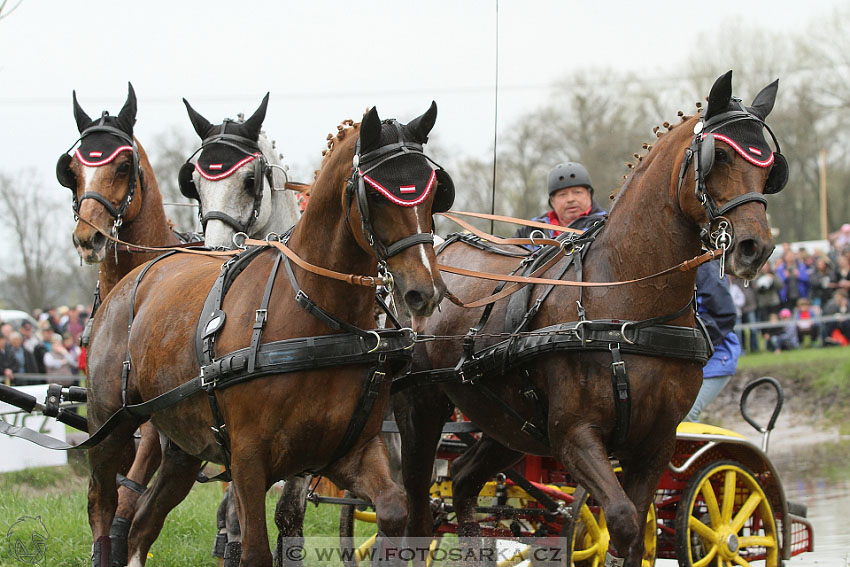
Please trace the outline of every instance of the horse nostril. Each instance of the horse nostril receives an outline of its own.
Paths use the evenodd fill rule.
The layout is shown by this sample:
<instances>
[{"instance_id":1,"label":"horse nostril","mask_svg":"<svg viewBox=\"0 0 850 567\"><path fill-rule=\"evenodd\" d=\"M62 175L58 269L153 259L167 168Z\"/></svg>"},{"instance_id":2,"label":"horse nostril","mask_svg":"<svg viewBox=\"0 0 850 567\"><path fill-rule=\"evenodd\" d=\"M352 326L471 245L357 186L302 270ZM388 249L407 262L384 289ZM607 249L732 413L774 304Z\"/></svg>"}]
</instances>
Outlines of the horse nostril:
<instances>
[{"instance_id":1,"label":"horse nostril","mask_svg":"<svg viewBox=\"0 0 850 567\"><path fill-rule=\"evenodd\" d=\"M426 307L428 300L422 292L415 290L409 290L404 294L404 299L409 309L414 312L419 313Z\"/></svg>"},{"instance_id":2,"label":"horse nostril","mask_svg":"<svg viewBox=\"0 0 850 567\"><path fill-rule=\"evenodd\" d=\"M752 258L758 255L759 249L760 247L757 242L753 239L747 239L739 242L738 245L739 249L739 253L744 257L748 258Z\"/></svg>"},{"instance_id":3,"label":"horse nostril","mask_svg":"<svg viewBox=\"0 0 850 567\"><path fill-rule=\"evenodd\" d=\"M92 249L96 250L104 247L106 243L106 237L102 233L98 232L93 236L91 241Z\"/></svg>"}]
</instances>

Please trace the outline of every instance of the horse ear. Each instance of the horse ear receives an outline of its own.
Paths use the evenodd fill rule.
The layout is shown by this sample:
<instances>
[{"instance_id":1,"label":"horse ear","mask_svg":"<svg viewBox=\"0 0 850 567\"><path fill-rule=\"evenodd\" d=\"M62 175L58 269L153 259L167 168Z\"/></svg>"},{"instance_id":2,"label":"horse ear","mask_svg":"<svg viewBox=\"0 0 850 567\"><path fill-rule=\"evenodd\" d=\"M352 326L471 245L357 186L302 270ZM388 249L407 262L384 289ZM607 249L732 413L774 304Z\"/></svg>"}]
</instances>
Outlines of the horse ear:
<instances>
[{"instance_id":1,"label":"horse ear","mask_svg":"<svg viewBox=\"0 0 850 567\"><path fill-rule=\"evenodd\" d=\"M189 117L196 132L202 140L206 138L209 131L212 126L210 122L191 107L188 101L184 97L183 100L185 106L186 106Z\"/></svg>"},{"instance_id":2,"label":"horse ear","mask_svg":"<svg viewBox=\"0 0 850 567\"><path fill-rule=\"evenodd\" d=\"M83 109L82 109L77 100L75 90L72 93L74 117L79 131L81 133L92 124L92 120Z\"/></svg>"},{"instance_id":3,"label":"horse ear","mask_svg":"<svg viewBox=\"0 0 850 567\"><path fill-rule=\"evenodd\" d=\"M254 139L258 139L266 114L269 98L269 93L267 92L260 105L253 115L246 120L243 125L252 135Z\"/></svg>"},{"instance_id":4,"label":"horse ear","mask_svg":"<svg viewBox=\"0 0 850 567\"><path fill-rule=\"evenodd\" d=\"M779 79L776 80L761 90L756 96L750 108L750 111L761 119L764 120L773 109L778 88Z\"/></svg>"},{"instance_id":5,"label":"horse ear","mask_svg":"<svg viewBox=\"0 0 850 567\"><path fill-rule=\"evenodd\" d=\"M428 135L432 129L435 123L437 115L437 106L434 100L427 111L422 115L410 121L407 126L409 130L414 136L416 140L422 143L427 142Z\"/></svg>"},{"instance_id":6,"label":"horse ear","mask_svg":"<svg viewBox=\"0 0 850 567\"><path fill-rule=\"evenodd\" d=\"M726 109L730 102L732 94L732 88L731 84L732 76L732 69L718 78L713 85L708 98L708 105L703 119L708 119L714 115L718 114Z\"/></svg>"},{"instance_id":7,"label":"horse ear","mask_svg":"<svg viewBox=\"0 0 850 567\"><path fill-rule=\"evenodd\" d=\"M118 121L131 136L136 119L137 106L136 101L136 96L132 84L128 82L128 96L126 101L119 113L117 117Z\"/></svg>"},{"instance_id":8,"label":"horse ear","mask_svg":"<svg viewBox=\"0 0 850 567\"><path fill-rule=\"evenodd\" d=\"M382 127L381 122L376 107L372 107L362 120L360 131L360 151L362 155L379 145Z\"/></svg>"}]
</instances>

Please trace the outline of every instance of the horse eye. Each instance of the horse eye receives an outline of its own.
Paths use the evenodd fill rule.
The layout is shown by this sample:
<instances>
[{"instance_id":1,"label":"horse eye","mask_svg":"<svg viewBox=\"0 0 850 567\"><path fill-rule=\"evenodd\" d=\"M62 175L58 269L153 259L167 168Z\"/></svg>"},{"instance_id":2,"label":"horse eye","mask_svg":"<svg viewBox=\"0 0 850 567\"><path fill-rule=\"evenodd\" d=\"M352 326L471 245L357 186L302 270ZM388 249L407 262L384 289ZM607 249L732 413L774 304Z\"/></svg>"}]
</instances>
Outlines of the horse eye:
<instances>
[{"instance_id":1,"label":"horse eye","mask_svg":"<svg viewBox=\"0 0 850 567\"><path fill-rule=\"evenodd\" d=\"M715 148L715 162L729 162L729 156L725 149L719 148Z\"/></svg>"},{"instance_id":2,"label":"horse eye","mask_svg":"<svg viewBox=\"0 0 850 567\"><path fill-rule=\"evenodd\" d=\"M255 184L255 179L254 175L247 175L244 179L244 186L247 191L252 192L254 188Z\"/></svg>"},{"instance_id":3,"label":"horse eye","mask_svg":"<svg viewBox=\"0 0 850 567\"><path fill-rule=\"evenodd\" d=\"M129 172L130 168L130 163L126 161L124 161L117 166L117 172L120 174L125 174Z\"/></svg>"}]
</instances>

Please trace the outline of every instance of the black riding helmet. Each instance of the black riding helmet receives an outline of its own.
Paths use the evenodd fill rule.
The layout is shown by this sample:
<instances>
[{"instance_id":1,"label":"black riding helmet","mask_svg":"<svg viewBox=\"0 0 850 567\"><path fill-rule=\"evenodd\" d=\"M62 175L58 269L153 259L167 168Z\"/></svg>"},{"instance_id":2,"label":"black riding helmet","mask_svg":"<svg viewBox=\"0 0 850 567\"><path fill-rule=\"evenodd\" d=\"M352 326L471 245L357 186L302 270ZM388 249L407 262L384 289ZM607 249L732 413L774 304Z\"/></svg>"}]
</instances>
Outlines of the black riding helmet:
<instances>
[{"instance_id":1,"label":"black riding helmet","mask_svg":"<svg viewBox=\"0 0 850 567\"><path fill-rule=\"evenodd\" d=\"M549 172L547 186L551 206L551 196L556 192L567 187L582 186L587 188L593 197L593 188L589 174L585 167L578 163L572 162L566 162L568 163L558 164Z\"/></svg>"}]
</instances>

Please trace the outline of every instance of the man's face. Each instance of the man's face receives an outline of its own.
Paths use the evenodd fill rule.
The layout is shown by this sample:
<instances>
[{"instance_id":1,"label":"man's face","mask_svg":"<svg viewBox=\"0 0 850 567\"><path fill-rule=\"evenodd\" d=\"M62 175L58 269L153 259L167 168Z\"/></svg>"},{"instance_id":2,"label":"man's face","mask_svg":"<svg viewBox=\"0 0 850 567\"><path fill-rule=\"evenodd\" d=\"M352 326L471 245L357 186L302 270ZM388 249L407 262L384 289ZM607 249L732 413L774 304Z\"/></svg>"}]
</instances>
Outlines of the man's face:
<instances>
[{"instance_id":1,"label":"man's face","mask_svg":"<svg viewBox=\"0 0 850 567\"><path fill-rule=\"evenodd\" d=\"M551 202L552 206L562 223L568 224L580 216L591 207L592 201L590 192L586 187L580 186L573 186L560 189L551 196Z\"/></svg>"},{"instance_id":2,"label":"man's face","mask_svg":"<svg viewBox=\"0 0 850 567\"><path fill-rule=\"evenodd\" d=\"M12 347L16 349L20 347L22 343L21 337L17 337L13 336L10 340Z\"/></svg>"}]
</instances>

